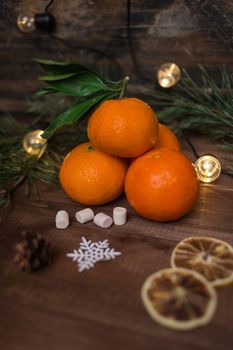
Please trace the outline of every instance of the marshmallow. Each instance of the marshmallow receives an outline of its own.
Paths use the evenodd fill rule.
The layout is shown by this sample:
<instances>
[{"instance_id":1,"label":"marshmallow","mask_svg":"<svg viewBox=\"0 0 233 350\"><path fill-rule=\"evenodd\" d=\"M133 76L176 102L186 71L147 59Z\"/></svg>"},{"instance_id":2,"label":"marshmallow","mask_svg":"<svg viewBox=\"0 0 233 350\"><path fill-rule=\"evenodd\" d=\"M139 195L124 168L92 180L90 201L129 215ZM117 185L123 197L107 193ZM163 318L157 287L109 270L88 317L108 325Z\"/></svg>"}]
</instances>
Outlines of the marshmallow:
<instances>
[{"instance_id":1,"label":"marshmallow","mask_svg":"<svg viewBox=\"0 0 233 350\"><path fill-rule=\"evenodd\" d=\"M56 226L56 228L60 229L64 229L68 227L69 225L69 217L68 213L64 210L61 210L57 212L55 220Z\"/></svg>"},{"instance_id":2,"label":"marshmallow","mask_svg":"<svg viewBox=\"0 0 233 350\"><path fill-rule=\"evenodd\" d=\"M126 223L127 217L127 212L126 208L122 207L115 207L113 211L113 221L115 225L122 225Z\"/></svg>"},{"instance_id":3,"label":"marshmallow","mask_svg":"<svg viewBox=\"0 0 233 350\"><path fill-rule=\"evenodd\" d=\"M113 223L113 221L111 217L103 213L97 213L99 214L95 215L94 219L94 223L98 226L104 228L109 228Z\"/></svg>"},{"instance_id":4,"label":"marshmallow","mask_svg":"<svg viewBox=\"0 0 233 350\"><path fill-rule=\"evenodd\" d=\"M94 216L94 213L92 209L88 208L81 210L77 212L76 212L75 216L77 221L82 224L89 222L89 221L93 220Z\"/></svg>"}]
</instances>

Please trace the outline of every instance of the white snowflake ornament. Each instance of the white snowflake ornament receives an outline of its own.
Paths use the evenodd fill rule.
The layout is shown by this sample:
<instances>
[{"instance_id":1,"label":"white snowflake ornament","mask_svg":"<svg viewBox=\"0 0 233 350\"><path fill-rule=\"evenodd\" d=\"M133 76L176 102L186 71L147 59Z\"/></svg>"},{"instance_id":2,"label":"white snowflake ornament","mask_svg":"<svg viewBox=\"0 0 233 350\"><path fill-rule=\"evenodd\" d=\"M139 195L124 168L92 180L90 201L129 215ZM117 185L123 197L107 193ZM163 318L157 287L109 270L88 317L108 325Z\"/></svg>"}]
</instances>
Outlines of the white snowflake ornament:
<instances>
[{"instance_id":1,"label":"white snowflake ornament","mask_svg":"<svg viewBox=\"0 0 233 350\"><path fill-rule=\"evenodd\" d=\"M79 272L93 268L97 262L104 261L108 261L113 259L117 256L121 255L121 252L115 251L115 249L111 248L109 248L109 244L108 240L93 242L90 239L89 241L84 237L82 237L82 241L80 244L80 248L77 250L73 250L73 252L67 254L67 257L72 258L72 260L78 264Z\"/></svg>"}]
</instances>

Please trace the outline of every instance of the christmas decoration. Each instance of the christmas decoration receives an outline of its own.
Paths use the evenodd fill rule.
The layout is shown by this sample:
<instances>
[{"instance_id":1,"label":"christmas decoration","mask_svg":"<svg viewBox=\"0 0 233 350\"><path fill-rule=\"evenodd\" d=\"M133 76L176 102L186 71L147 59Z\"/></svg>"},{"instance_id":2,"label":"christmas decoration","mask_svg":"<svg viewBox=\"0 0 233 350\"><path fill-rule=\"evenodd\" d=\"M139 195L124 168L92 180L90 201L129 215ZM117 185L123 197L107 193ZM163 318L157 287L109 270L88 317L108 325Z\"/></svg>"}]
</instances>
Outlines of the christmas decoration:
<instances>
[{"instance_id":1,"label":"christmas decoration","mask_svg":"<svg viewBox=\"0 0 233 350\"><path fill-rule=\"evenodd\" d=\"M188 237L179 242L174 249L171 256L171 267L180 267L190 269L200 273L215 287L221 287L229 285L233 282L233 248L231 245L224 241L209 237Z\"/></svg>"},{"instance_id":2,"label":"christmas decoration","mask_svg":"<svg viewBox=\"0 0 233 350\"><path fill-rule=\"evenodd\" d=\"M80 248L77 250L73 250L73 252L67 254L67 257L72 258L72 260L78 264L79 272L93 268L97 262L105 261L109 261L110 260L115 259L115 257L121 255L121 252L115 251L115 249L111 248L109 248L109 244L108 240L93 242L90 240L88 240L84 237L82 237L82 240L80 244Z\"/></svg>"},{"instance_id":3,"label":"christmas decoration","mask_svg":"<svg viewBox=\"0 0 233 350\"><path fill-rule=\"evenodd\" d=\"M15 246L15 256L14 260L18 265L21 271L27 272L31 272L36 270L50 263L51 261L51 251L50 244L46 242L44 238L38 233L33 233L29 231L22 231L23 240Z\"/></svg>"},{"instance_id":4,"label":"christmas decoration","mask_svg":"<svg viewBox=\"0 0 233 350\"><path fill-rule=\"evenodd\" d=\"M204 325L210 322L214 315L217 305L217 295L214 289L208 281L200 274L191 270L183 268L167 268L154 273L147 278L142 287L141 296L145 307L151 317L160 324L166 327L177 330L190 330Z\"/></svg>"},{"instance_id":5,"label":"christmas decoration","mask_svg":"<svg viewBox=\"0 0 233 350\"><path fill-rule=\"evenodd\" d=\"M23 14L19 14L17 18L17 25L20 31L22 31L24 33L28 33L34 30L35 29L35 25L34 16L30 13L25 13Z\"/></svg>"},{"instance_id":6,"label":"christmas decoration","mask_svg":"<svg viewBox=\"0 0 233 350\"><path fill-rule=\"evenodd\" d=\"M26 152L31 155L34 155L38 157L41 157L45 151L45 150L47 146L47 141L40 136L43 134L43 130L36 130L26 134L23 140L23 147Z\"/></svg>"},{"instance_id":7,"label":"christmas decoration","mask_svg":"<svg viewBox=\"0 0 233 350\"><path fill-rule=\"evenodd\" d=\"M181 75L180 68L174 63L165 63L159 67L157 74L157 79L160 86L164 88L170 88L177 84L180 79Z\"/></svg>"},{"instance_id":8,"label":"christmas decoration","mask_svg":"<svg viewBox=\"0 0 233 350\"><path fill-rule=\"evenodd\" d=\"M50 32L54 30L56 22L54 17L53 16L53 15L48 12L49 7L53 4L53 0L51 0L45 8L44 12L42 13L38 13L34 15L33 14L29 12L21 14L18 15L16 23L19 30L24 33L29 33L35 30L36 28L42 31L46 32Z\"/></svg>"},{"instance_id":9,"label":"christmas decoration","mask_svg":"<svg viewBox=\"0 0 233 350\"><path fill-rule=\"evenodd\" d=\"M211 155L206 155L199 157L195 163L195 168L197 172L199 180L203 182L208 183L215 181L220 175L221 171L221 165L217 158Z\"/></svg>"},{"instance_id":10,"label":"christmas decoration","mask_svg":"<svg viewBox=\"0 0 233 350\"><path fill-rule=\"evenodd\" d=\"M232 246L224 241L209 237L188 237L179 242L175 247L172 253L170 261L172 268L163 269L152 274L147 278L143 284L141 291L142 302L151 317L160 324L166 327L177 330L189 330L206 324L213 318L217 303L217 295L213 287L222 287L232 284L233 278L233 250Z\"/></svg>"}]
</instances>

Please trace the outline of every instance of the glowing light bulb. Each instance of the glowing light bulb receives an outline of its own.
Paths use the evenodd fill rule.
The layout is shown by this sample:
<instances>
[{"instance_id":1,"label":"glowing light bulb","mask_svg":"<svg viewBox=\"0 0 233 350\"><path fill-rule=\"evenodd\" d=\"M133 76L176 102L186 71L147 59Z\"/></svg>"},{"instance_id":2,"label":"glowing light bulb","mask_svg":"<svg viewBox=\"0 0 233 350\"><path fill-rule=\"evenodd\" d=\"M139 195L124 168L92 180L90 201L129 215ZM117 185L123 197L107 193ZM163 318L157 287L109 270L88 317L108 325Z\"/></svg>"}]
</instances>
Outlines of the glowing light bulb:
<instances>
[{"instance_id":1,"label":"glowing light bulb","mask_svg":"<svg viewBox=\"0 0 233 350\"><path fill-rule=\"evenodd\" d=\"M27 33L33 31L35 28L35 20L33 15L29 13L25 14L20 14L17 18L17 25L21 32Z\"/></svg>"},{"instance_id":2,"label":"glowing light bulb","mask_svg":"<svg viewBox=\"0 0 233 350\"><path fill-rule=\"evenodd\" d=\"M165 63L159 67L157 74L157 79L160 86L164 88L169 88L175 85L180 79L181 75L180 68L174 63Z\"/></svg>"},{"instance_id":3,"label":"glowing light bulb","mask_svg":"<svg viewBox=\"0 0 233 350\"><path fill-rule=\"evenodd\" d=\"M207 183L213 182L215 180L220 176L221 170L221 165L217 158L211 155L204 155L197 159L195 163L195 168L197 172L198 177L200 181Z\"/></svg>"},{"instance_id":4,"label":"glowing light bulb","mask_svg":"<svg viewBox=\"0 0 233 350\"><path fill-rule=\"evenodd\" d=\"M41 130L35 130L26 134L23 140L23 147L25 151L29 154L34 156L41 157L45 151L47 146L47 140L42 138L41 135L45 131Z\"/></svg>"}]
</instances>

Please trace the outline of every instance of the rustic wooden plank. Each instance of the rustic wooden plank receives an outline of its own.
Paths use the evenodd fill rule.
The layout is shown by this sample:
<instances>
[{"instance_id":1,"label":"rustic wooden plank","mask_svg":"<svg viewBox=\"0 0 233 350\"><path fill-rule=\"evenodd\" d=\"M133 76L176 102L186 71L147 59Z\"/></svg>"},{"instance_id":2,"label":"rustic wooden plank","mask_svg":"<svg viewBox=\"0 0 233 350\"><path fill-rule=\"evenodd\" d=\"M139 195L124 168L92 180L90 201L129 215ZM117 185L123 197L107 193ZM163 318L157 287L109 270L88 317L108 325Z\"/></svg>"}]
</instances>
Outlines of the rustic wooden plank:
<instances>
[{"instance_id":1,"label":"rustic wooden plank","mask_svg":"<svg viewBox=\"0 0 233 350\"><path fill-rule=\"evenodd\" d=\"M142 350L154 348L169 349L178 349L185 347L191 350L216 350L231 350L233 338L232 333L233 315L231 311L233 307L232 287L218 289L219 303L214 319L206 326L192 331L182 333L169 330L154 323L147 314L140 299L140 289L144 280L150 273L169 266L169 258L173 248L180 239L193 235L203 235L223 239L233 245L232 204L233 200L232 179L223 174L220 179L211 185L202 185L197 205L190 214L175 222L159 223L141 218L129 207L128 223L122 227L113 226L107 230L102 230L90 222L84 225L77 223L74 218L75 211L84 207L70 200L64 193L46 185L40 185L41 201L35 205L25 200L22 186L14 197L12 210L1 226L0 237L0 279L1 283L0 294L0 346L5 349L18 350L55 348L59 350L77 348L81 350L108 349L132 349ZM33 274L25 274L19 271L13 262L13 247L19 239L19 234L22 229L29 229L43 233L47 240L51 242L54 252L53 264ZM93 270L78 274L76 265L64 256L78 246L80 239L83 235L95 241L108 238L112 246L122 252L122 256L111 262L98 264ZM54 222L55 213L60 209L67 209L71 218L71 224L67 230L56 230ZM199 145L199 151L204 153L210 149L218 153L214 144L202 137L192 137L192 141ZM123 196L112 203L93 209L110 214L115 205L129 206ZM183 150L192 157L187 145L183 143Z\"/></svg>"},{"instance_id":2,"label":"rustic wooden plank","mask_svg":"<svg viewBox=\"0 0 233 350\"><path fill-rule=\"evenodd\" d=\"M57 18L57 30L51 37L38 31L27 34L21 33L16 26L17 14L25 12L42 13L45 3L27 1L2 1L1 3L0 16L0 95L13 99L23 99L34 92L40 85L37 78L41 71L31 61L31 57L39 57L78 61L96 66L96 68L117 79L127 74L131 76L132 92L135 84L147 88L153 87L156 72L160 64L169 61L175 61L178 65L191 69L195 69L199 62L213 69L213 75L217 74L218 67L225 64L232 70L233 5L232 1L227 0L201 1L170 0L166 1L131 1L131 44L138 67L134 66L129 48L127 36L127 1L75 1L69 0L65 2L55 0L49 11ZM4 109L10 109L10 103L5 99ZM54 39L53 35L65 41Z\"/></svg>"},{"instance_id":3,"label":"rustic wooden plank","mask_svg":"<svg viewBox=\"0 0 233 350\"><path fill-rule=\"evenodd\" d=\"M161 346L166 341L164 348L169 348L174 343L174 349L187 345L190 340L192 344L191 349L206 349L210 346L214 349L220 349L223 341L224 349L230 349L231 333L231 315L229 311L232 305L231 289L223 289L220 294L221 302L214 319L210 324L202 329L180 335L162 328L152 322L146 314L141 304L139 294L141 285L145 277L152 272L169 265L169 256L174 246L181 236L182 226L158 224L146 222L140 218L131 217L127 225L121 230L114 227L107 232L88 224L82 227L73 222L68 230L60 232L53 227L54 208L32 210L28 204L23 210L16 210L2 230L8 236L2 240L1 251L1 301L3 302L1 316L2 345L11 344L13 349L17 347L15 340L22 346L30 345L37 349L41 344L38 340L39 336L47 339L45 349L55 342L59 346L61 337L65 339L68 347L72 346L75 339L80 342L81 348L90 349L99 344L98 337L102 336L101 342L103 346L111 346L112 337L116 336L121 347L126 343L139 349L156 344ZM17 271L12 262L12 244L18 240L18 232L23 226L44 232L47 239L51 241L56 252L54 264L47 268L33 275L25 275ZM78 275L76 267L64 256L77 245L82 234L93 240L109 238L112 245L122 251L123 255L111 263L101 264L91 271ZM233 244L232 235L228 234L228 241ZM48 337L47 323L50 323L49 332L52 337ZM187 236L191 233L185 230L182 236ZM95 334L94 338L88 337L93 330ZM214 235L210 228L209 235ZM105 332L99 330L101 325ZM18 203L21 209L23 203ZM229 323L225 324L226 318Z\"/></svg>"}]
</instances>

